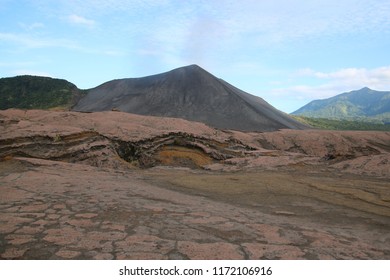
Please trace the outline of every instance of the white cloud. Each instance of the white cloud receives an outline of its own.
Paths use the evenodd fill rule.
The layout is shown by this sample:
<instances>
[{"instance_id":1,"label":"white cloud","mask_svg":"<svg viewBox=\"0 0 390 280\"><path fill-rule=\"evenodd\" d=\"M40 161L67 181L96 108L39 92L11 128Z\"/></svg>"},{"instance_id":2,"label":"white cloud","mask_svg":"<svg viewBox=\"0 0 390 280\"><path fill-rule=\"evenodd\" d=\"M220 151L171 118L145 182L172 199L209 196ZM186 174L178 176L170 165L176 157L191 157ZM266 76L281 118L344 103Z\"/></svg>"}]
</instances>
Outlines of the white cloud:
<instances>
[{"instance_id":1,"label":"white cloud","mask_svg":"<svg viewBox=\"0 0 390 280\"><path fill-rule=\"evenodd\" d=\"M20 47L25 48L33 49L34 48L59 47L72 48L76 48L77 44L72 41L64 39L50 38L39 38L32 36L28 34L20 33L21 34L13 33L0 33L0 41L7 43L15 44Z\"/></svg>"},{"instance_id":2,"label":"white cloud","mask_svg":"<svg viewBox=\"0 0 390 280\"><path fill-rule=\"evenodd\" d=\"M16 45L18 47L11 51L23 51L27 49L57 48L65 49L84 53L93 54L103 55L108 56L122 56L126 55L126 52L119 50L113 49L109 49L89 48L81 46L77 41L67 39L59 38L47 38L35 37L28 34L20 33L0 33L0 42L4 42L10 44Z\"/></svg>"},{"instance_id":3,"label":"white cloud","mask_svg":"<svg viewBox=\"0 0 390 280\"><path fill-rule=\"evenodd\" d=\"M28 31L32 31L32 30L44 28L46 26L42 23L40 22L36 22L29 24L25 24L27 23L20 22L19 25L21 27L25 30Z\"/></svg>"},{"instance_id":4,"label":"white cloud","mask_svg":"<svg viewBox=\"0 0 390 280\"><path fill-rule=\"evenodd\" d=\"M8 67L6 68L13 67L25 67L30 66L36 64L36 62L30 61L13 61L11 62L0 62L0 67Z\"/></svg>"},{"instance_id":5,"label":"white cloud","mask_svg":"<svg viewBox=\"0 0 390 280\"><path fill-rule=\"evenodd\" d=\"M104 50L103 51L99 51L95 52L98 54L102 54L108 56L114 56L112 57L119 56L125 56L126 54L126 52L117 50Z\"/></svg>"},{"instance_id":6,"label":"white cloud","mask_svg":"<svg viewBox=\"0 0 390 280\"><path fill-rule=\"evenodd\" d=\"M283 86L266 91L259 91L258 94L270 100L277 100L278 107L287 112L291 112L311 101L317 99L325 99L342 93L360 89L364 87L368 87L374 90L390 91L390 66L385 66L371 69L365 68L347 68L341 69L331 72L322 72L307 68L298 70L293 76L295 79L290 80ZM279 100L289 100L297 104L285 104ZM296 82L304 77L304 81Z\"/></svg>"},{"instance_id":7,"label":"white cloud","mask_svg":"<svg viewBox=\"0 0 390 280\"><path fill-rule=\"evenodd\" d=\"M355 88L367 86L376 89L385 89L390 90L390 66L381 67L372 69L362 68L347 68L341 69L331 72L324 72L316 71L309 69L305 69L298 71L300 75L317 78L317 79L326 81L326 84L338 86L355 87Z\"/></svg>"},{"instance_id":8,"label":"white cloud","mask_svg":"<svg viewBox=\"0 0 390 280\"><path fill-rule=\"evenodd\" d=\"M70 23L88 27L97 27L98 23L104 20L104 24L99 24L99 31L105 30L101 37L113 35L119 37L133 47L148 52L155 51L161 54L155 58L162 61L173 55L184 62L197 61L201 64L211 64L222 57L231 57L232 53L240 55L251 52L259 47L279 45L287 47L292 39L301 42L301 38L323 38L328 35L343 34L350 34L354 32L387 30L390 23L390 1L376 0L367 1L345 0L341 1L337 0L298 1L282 0L265 1L251 0L242 1L204 0L175 1L165 0L57 0L55 7L44 0L34 0L34 4L47 14L58 16L69 15L66 19Z\"/></svg>"},{"instance_id":9,"label":"white cloud","mask_svg":"<svg viewBox=\"0 0 390 280\"><path fill-rule=\"evenodd\" d=\"M192 34L192 42L206 42L207 46L220 46L223 38L223 47L232 49L236 45L266 45L300 39L304 37L319 37L341 33L348 34L352 32L388 30L390 22L390 1L376 0L367 1L345 0L341 1L337 0L300 1L280 0L267 1L249 0L244 1L200 0L181 1L157 0L57 0L55 8L45 0L34 0L34 5L39 7L48 14L69 14L67 20L75 24L91 27L96 26L96 18L105 17L116 28L118 32L128 28L130 33L151 35L161 38L158 34L163 30L165 34L172 34L178 37L175 43L170 42L171 36L167 36L163 42L167 44L185 44L188 39L188 34ZM187 29L178 34L177 29ZM183 49L183 45L176 46ZM192 46L188 43L185 47ZM195 52L194 56L200 55ZM202 32L197 31L202 28Z\"/></svg>"},{"instance_id":10,"label":"white cloud","mask_svg":"<svg viewBox=\"0 0 390 280\"><path fill-rule=\"evenodd\" d=\"M97 23L93 20L91 20L81 16L74 14L70 15L67 18L70 23L80 25L90 27L92 27Z\"/></svg>"}]
</instances>

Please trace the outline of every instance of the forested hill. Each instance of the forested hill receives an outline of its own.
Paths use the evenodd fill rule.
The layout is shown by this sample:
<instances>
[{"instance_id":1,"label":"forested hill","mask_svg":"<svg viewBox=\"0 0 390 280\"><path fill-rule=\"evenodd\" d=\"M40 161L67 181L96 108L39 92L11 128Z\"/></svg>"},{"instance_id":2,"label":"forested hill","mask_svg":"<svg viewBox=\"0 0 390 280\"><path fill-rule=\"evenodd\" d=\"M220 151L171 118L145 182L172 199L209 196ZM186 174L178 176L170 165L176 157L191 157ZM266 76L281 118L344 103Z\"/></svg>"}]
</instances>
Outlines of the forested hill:
<instances>
[{"instance_id":1,"label":"forested hill","mask_svg":"<svg viewBox=\"0 0 390 280\"><path fill-rule=\"evenodd\" d=\"M327 99L319 100L314 100L291 114L308 117L344 120L374 120L381 121L384 123L390 122L390 91L376 91L366 87L359 90L348 92Z\"/></svg>"},{"instance_id":2,"label":"forested hill","mask_svg":"<svg viewBox=\"0 0 390 280\"><path fill-rule=\"evenodd\" d=\"M65 80L46 77L24 75L8 78L0 78L0 109L2 110L10 108L31 109L45 109L54 108L69 109L85 94L73 84Z\"/></svg>"}]
</instances>

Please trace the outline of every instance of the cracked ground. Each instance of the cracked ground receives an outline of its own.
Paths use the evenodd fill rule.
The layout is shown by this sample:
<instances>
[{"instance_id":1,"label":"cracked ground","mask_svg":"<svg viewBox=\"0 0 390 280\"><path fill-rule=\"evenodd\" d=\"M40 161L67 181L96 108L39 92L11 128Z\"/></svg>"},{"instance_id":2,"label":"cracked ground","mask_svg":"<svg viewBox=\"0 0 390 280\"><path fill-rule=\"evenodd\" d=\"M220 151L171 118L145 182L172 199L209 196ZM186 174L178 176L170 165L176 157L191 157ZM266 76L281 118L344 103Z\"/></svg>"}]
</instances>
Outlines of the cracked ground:
<instances>
[{"instance_id":1,"label":"cracked ground","mask_svg":"<svg viewBox=\"0 0 390 280\"><path fill-rule=\"evenodd\" d=\"M38 159L16 158L0 163L0 259L390 259L390 223L388 183L382 180L354 178L343 175L310 174L309 170L293 171L261 171L226 173L211 173L207 171L169 168L121 171L84 165ZM362 189L370 184L369 193ZM333 186L339 191L332 191L329 186ZM287 188L293 193L285 193ZM350 186L354 186L352 193Z\"/></svg>"}]
</instances>

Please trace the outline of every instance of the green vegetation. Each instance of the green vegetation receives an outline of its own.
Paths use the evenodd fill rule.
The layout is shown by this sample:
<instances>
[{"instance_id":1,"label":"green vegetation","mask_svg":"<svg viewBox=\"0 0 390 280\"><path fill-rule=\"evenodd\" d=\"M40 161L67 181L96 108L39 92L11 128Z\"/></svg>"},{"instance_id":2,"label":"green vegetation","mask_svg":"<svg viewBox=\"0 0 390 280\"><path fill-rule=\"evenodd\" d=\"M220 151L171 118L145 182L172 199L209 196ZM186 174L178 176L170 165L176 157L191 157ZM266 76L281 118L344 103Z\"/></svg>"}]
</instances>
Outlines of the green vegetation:
<instances>
[{"instance_id":1,"label":"green vegetation","mask_svg":"<svg viewBox=\"0 0 390 280\"><path fill-rule=\"evenodd\" d=\"M375 91L368 88L364 88L359 90L341 94L324 100L315 100L304 106L298 110L292 113L292 117L303 123L307 124L315 128L334 130L363 130L390 131L390 91Z\"/></svg>"},{"instance_id":2,"label":"green vegetation","mask_svg":"<svg viewBox=\"0 0 390 280\"><path fill-rule=\"evenodd\" d=\"M10 108L31 109L47 109L54 108L67 109L71 108L84 92L79 90L75 85L65 80L45 77L29 76L18 76L11 78L4 78L0 79L0 109L2 110Z\"/></svg>"},{"instance_id":3,"label":"green vegetation","mask_svg":"<svg viewBox=\"0 0 390 280\"><path fill-rule=\"evenodd\" d=\"M345 93L327 99L319 100L314 100L291 114L314 118L320 118L336 120L342 120L375 123L390 123L390 91L377 91L366 88Z\"/></svg>"},{"instance_id":4,"label":"green vegetation","mask_svg":"<svg viewBox=\"0 0 390 280\"><path fill-rule=\"evenodd\" d=\"M321 118L317 118L300 116L296 116L292 115L292 117L299 121L303 123L311 126L314 128L332 130L354 130L369 131L367 130L374 131L390 131L390 123L385 123L373 120L366 119L362 120L340 120Z\"/></svg>"}]
</instances>

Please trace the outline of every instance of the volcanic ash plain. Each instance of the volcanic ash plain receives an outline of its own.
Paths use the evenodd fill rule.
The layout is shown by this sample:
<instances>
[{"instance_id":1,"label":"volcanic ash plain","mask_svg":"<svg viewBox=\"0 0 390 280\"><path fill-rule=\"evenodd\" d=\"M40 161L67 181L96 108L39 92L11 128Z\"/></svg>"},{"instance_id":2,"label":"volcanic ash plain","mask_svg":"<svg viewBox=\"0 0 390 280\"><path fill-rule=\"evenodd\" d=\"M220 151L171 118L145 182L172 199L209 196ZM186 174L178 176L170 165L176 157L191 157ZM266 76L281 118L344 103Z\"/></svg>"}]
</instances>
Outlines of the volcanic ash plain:
<instances>
[{"instance_id":1,"label":"volcanic ash plain","mask_svg":"<svg viewBox=\"0 0 390 280\"><path fill-rule=\"evenodd\" d=\"M281 130L273 132L256 133L214 129L203 124L180 119L142 116L118 112L79 113L32 110L7 110L0 113L0 259L390 259L390 133L310 130Z\"/></svg>"}]
</instances>

